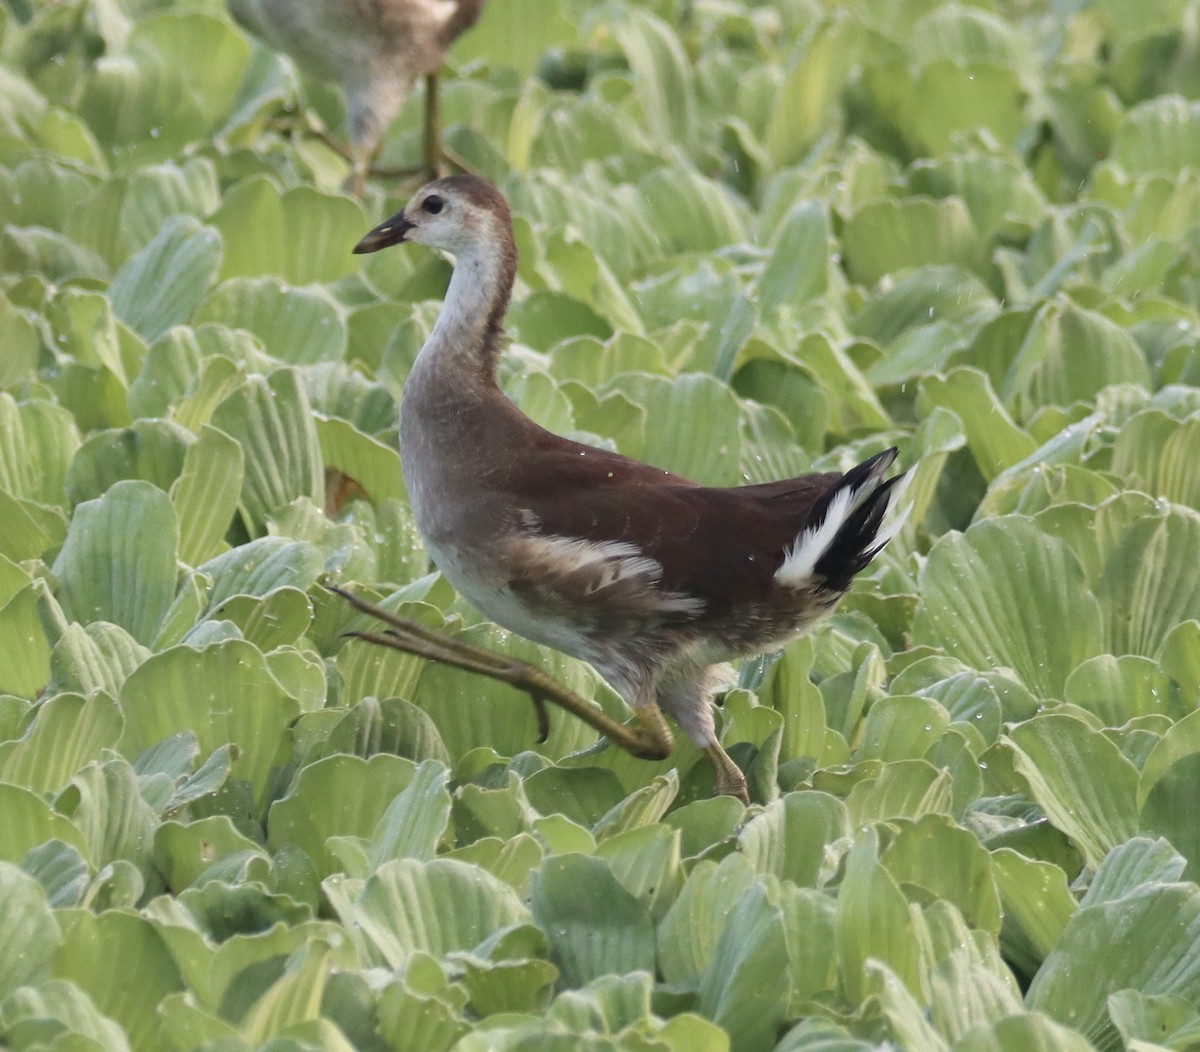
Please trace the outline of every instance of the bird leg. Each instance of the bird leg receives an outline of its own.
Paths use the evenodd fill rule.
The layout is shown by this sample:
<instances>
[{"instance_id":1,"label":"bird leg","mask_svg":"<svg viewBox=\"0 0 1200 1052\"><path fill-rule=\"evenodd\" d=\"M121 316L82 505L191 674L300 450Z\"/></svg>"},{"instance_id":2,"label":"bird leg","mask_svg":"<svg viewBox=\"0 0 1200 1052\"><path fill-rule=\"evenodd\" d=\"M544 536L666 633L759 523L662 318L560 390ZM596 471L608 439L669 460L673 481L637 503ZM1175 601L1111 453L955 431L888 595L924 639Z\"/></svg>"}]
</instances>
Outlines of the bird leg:
<instances>
[{"instance_id":1,"label":"bird leg","mask_svg":"<svg viewBox=\"0 0 1200 1052\"><path fill-rule=\"evenodd\" d=\"M442 169L443 160L441 138L440 105L439 95L440 75L438 71L426 75L425 92L424 154L425 166L430 179L436 179L445 174Z\"/></svg>"},{"instance_id":2,"label":"bird leg","mask_svg":"<svg viewBox=\"0 0 1200 1052\"><path fill-rule=\"evenodd\" d=\"M476 175L480 174L458 154L445 144L442 137L440 98L440 70L426 76L424 140L424 161L430 180L449 174L448 162L460 171Z\"/></svg>"},{"instance_id":3,"label":"bird leg","mask_svg":"<svg viewBox=\"0 0 1200 1052\"><path fill-rule=\"evenodd\" d=\"M749 805L747 784L744 774L719 743L714 740L703 749L715 767L714 792L718 795L730 795L736 797L745 805Z\"/></svg>"},{"instance_id":4,"label":"bird leg","mask_svg":"<svg viewBox=\"0 0 1200 1052\"><path fill-rule=\"evenodd\" d=\"M665 759L672 750L672 736L657 705L639 706L634 709L635 720L632 725L622 724L533 665L466 642L395 614L337 587L330 587L331 591L345 599L355 608L387 624L389 628L382 632L350 631L346 635L504 682L530 696L534 705L539 727L539 741L544 741L549 733L549 719L545 704L550 702L573 714L635 757L653 760Z\"/></svg>"}]
</instances>

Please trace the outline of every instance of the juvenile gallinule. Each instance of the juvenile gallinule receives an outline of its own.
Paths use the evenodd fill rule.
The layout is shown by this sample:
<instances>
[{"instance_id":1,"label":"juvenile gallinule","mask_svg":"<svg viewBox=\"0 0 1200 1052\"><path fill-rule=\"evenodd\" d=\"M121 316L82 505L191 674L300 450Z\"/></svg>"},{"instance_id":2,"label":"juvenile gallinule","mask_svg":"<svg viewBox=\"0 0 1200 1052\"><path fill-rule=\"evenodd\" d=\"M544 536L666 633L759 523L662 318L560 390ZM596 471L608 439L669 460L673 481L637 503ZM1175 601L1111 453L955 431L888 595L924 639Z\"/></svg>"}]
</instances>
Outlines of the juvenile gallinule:
<instances>
[{"instance_id":1,"label":"juvenile gallinule","mask_svg":"<svg viewBox=\"0 0 1200 1052\"><path fill-rule=\"evenodd\" d=\"M434 176L441 169L442 155L438 110L438 74L446 52L455 39L477 21L485 0L228 0L234 18L270 46L291 56L309 75L340 82L345 90L352 170L350 188L361 195L369 165L391 121L398 114L417 78L426 77L426 97L424 159L427 172Z\"/></svg>"},{"instance_id":2,"label":"juvenile gallinule","mask_svg":"<svg viewBox=\"0 0 1200 1052\"><path fill-rule=\"evenodd\" d=\"M513 680L540 699L562 703L636 755L662 759L673 744L662 710L711 758L716 770L715 791L746 799L745 777L716 739L710 702L727 675L726 661L780 647L832 610L853 579L898 531L907 512L887 516L900 500L909 474L884 477L897 452L888 448L844 474L830 472L735 488L710 488L618 454L562 438L535 424L506 397L496 382L496 364L517 263L509 207L496 188L474 175L458 175L426 184L400 212L367 234L354 249L363 254L405 241L428 245L452 253L456 262L441 312L406 381L400 411L400 449L404 478L416 523L432 559L454 587L490 619L516 633L589 662L628 701L636 720L623 726L580 699L566 703L529 680L527 665ZM504 679L512 669L509 660L416 630L359 600L358 605L396 625L389 636L366 636Z\"/></svg>"}]
</instances>

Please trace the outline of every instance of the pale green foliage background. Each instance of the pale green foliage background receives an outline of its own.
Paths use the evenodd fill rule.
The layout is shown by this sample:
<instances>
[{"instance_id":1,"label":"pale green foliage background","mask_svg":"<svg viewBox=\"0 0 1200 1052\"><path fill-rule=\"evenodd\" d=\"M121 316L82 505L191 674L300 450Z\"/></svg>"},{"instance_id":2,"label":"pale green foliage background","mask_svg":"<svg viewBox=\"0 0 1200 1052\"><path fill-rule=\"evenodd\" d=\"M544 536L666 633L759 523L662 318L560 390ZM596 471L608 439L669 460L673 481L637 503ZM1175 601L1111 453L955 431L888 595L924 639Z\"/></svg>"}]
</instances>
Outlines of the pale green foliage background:
<instances>
[{"instance_id":1,"label":"pale green foliage background","mask_svg":"<svg viewBox=\"0 0 1200 1052\"><path fill-rule=\"evenodd\" d=\"M343 99L237 30L216 0L4 0L0 13L0 1045L21 1050L592 1050L746 1052L896 1048L953 1052L1200 1047L1200 988L1200 78L1197 0L1037 2L659 0L603 3L490 0L483 22L456 47L443 85L448 142L510 197L521 259L501 378L511 398L544 425L719 485L847 466L894 443L916 471L911 522L813 636L743 668L719 715L723 743L748 773L753 806L711 796L711 769L686 742L663 764L632 760L558 712L543 744L528 700L498 685L343 639L367 624L321 586L335 581L475 640L532 660L618 716L623 706L584 666L485 625L430 569L410 521L396 451L395 398L438 308L449 264L421 248L352 257L355 240L405 200L395 181L373 179L361 203L341 193L347 163L307 128L343 129ZM420 151L420 92L389 133L380 164L411 165Z\"/></svg>"}]
</instances>

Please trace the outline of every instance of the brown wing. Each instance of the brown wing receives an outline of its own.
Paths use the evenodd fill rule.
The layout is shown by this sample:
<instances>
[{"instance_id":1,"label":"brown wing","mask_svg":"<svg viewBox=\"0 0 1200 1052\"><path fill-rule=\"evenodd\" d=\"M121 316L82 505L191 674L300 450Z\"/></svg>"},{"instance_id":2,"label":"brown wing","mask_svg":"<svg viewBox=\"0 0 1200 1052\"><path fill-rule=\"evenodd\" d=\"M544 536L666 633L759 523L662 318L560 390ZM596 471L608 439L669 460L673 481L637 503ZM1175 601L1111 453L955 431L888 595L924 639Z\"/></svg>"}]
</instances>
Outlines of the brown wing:
<instances>
[{"instance_id":1,"label":"brown wing","mask_svg":"<svg viewBox=\"0 0 1200 1052\"><path fill-rule=\"evenodd\" d=\"M520 476L503 480L516 505L526 515L530 538L574 539L597 545L625 545L660 568L655 575L641 574L642 584L670 597L690 597L702 602L691 607L711 614L735 604L763 599L771 589L772 579L813 508L841 476L835 473L816 474L755 486L728 488L708 488L610 452L555 439L522 460ZM632 586L637 573L620 578Z\"/></svg>"}]
</instances>

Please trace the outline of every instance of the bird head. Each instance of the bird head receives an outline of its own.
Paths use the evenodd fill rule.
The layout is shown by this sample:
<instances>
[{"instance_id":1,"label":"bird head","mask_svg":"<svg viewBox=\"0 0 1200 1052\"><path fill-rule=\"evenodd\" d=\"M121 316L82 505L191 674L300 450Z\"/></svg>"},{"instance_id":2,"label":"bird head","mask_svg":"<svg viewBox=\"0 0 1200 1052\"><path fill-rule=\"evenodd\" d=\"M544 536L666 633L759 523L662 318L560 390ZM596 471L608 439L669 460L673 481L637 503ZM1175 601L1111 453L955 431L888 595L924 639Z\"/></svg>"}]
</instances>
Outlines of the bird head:
<instances>
[{"instance_id":1,"label":"bird head","mask_svg":"<svg viewBox=\"0 0 1200 1052\"><path fill-rule=\"evenodd\" d=\"M358 242L353 251L359 254L374 252L397 243L412 242L445 250L457 256L490 242L501 243L511 239L511 216L505 199L490 183L475 175L461 174L430 182L418 190L402 211L397 213L369 232Z\"/></svg>"}]
</instances>

